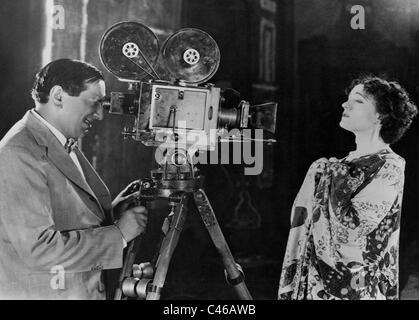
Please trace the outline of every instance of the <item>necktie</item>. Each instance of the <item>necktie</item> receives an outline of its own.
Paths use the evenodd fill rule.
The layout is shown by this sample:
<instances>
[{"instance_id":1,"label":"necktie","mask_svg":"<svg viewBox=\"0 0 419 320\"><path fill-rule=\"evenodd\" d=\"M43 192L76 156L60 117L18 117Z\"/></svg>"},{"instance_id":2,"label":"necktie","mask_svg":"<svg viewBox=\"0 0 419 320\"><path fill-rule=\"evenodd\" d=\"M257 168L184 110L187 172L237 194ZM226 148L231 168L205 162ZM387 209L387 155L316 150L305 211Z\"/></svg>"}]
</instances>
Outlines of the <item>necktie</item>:
<instances>
[{"instance_id":1,"label":"necktie","mask_svg":"<svg viewBox=\"0 0 419 320\"><path fill-rule=\"evenodd\" d=\"M78 158L79 158L77 153L81 153L79 149L78 150L77 140L76 140L72 138L68 138L64 146L65 149L68 153L70 157L80 172L83 177L85 178L84 173L82 167Z\"/></svg>"},{"instance_id":2,"label":"necktie","mask_svg":"<svg viewBox=\"0 0 419 320\"><path fill-rule=\"evenodd\" d=\"M77 140L76 140L72 138L68 138L64 146L64 147L68 153L69 153L74 150L75 147L77 147Z\"/></svg>"}]
</instances>

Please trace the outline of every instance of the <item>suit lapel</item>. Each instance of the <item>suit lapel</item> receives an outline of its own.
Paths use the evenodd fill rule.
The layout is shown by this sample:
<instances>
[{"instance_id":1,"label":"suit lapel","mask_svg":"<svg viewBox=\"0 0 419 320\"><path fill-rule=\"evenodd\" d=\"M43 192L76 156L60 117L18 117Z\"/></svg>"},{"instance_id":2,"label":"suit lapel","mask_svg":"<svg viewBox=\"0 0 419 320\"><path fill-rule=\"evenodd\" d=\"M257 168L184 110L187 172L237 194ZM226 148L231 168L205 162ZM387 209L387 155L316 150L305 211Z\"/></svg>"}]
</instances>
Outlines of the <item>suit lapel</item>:
<instances>
[{"instance_id":1,"label":"suit lapel","mask_svg":"<svg viewBox=\"0 0 419 320\"><path fill-rule=\"evenodd\" d=\"M58 140L56 142L57 146L53 141L50 145L48 149L47 156L62 173L69 179L85 191L91 195L95 195L88 184L84 179L69 155L61 145Z\"/></svg>"},{"instance_id":2,"label":"suit lapel","mask_svg":"<svg viewBox=\"0 0 419 320\"><path fill-rule=\"evenodd\" d=\"M92 166L81 151L75 146L74 151L79 161L88 184L92 189L97 197L103 209L107 210L111 210L112 207L110 193L104 182L102 180L98 175Z\"/></svg>"},{"instance_id":3,"label":"suit lapel","mask_svg":"<svg viewBox=\"0 0 419 320\"><path fill-rule=\"evenodd\" d=\"M98 216L101 220L105 218L103 210L101 206L102 202L97 197L87 182L83 177L73 161L65 149L58 140L46 126L44 125L28 111L23 120L39 144L47 147L47 156L60 172L76 185L96 200L99 210L92 210L94 214ZM90 176L92 172L88 171L88 175ZM91 209L91 204L87 206ZM82 172L86 175L86 171ZM88 161L84 158L86 162ZM82 166L84 171L83 164Z\"/></svg>"}]
</instances>

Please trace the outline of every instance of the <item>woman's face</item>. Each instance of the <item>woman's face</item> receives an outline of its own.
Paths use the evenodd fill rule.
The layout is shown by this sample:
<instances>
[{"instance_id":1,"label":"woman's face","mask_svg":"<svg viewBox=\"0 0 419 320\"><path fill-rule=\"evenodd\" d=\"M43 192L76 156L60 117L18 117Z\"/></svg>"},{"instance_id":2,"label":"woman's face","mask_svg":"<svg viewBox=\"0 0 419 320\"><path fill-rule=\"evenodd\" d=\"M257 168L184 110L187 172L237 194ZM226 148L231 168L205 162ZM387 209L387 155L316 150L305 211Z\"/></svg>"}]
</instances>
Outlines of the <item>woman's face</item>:
<instances>
[{"instance_id":1,"label":"woman's face","mask_svg":"<svg viewBox=\"0 0 419 320\"><path fill-rule=\"evenodd\" d=\"M340 123L340 126L345 129L354 133L362 132L363 131L367 131L377 126L380 126L379 114L376 110L374 98L364 92L363 85L359 84L353 88L348 96L348 100L342 104L343 109L344 109Z\"/></svg>"}]
</instances>

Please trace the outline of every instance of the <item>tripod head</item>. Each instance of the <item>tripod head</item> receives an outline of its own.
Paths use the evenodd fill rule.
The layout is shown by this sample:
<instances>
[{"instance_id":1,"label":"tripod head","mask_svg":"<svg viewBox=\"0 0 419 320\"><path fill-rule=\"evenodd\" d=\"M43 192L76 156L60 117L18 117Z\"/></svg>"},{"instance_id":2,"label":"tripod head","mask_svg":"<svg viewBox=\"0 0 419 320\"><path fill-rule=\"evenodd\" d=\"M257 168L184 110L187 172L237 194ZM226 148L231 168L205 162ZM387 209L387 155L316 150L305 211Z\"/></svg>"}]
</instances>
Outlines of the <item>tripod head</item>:
<instances>
[{"instance_id":1,"label":"tripod head","mask_svg":"<svg viewBox=\"0 0 419 320\"><path fill-rule=\"evenodd\" d=\"M167 199L171 202L179 202L184 192L189 193L194 192L203 187L204 178L200 173L198 169L185 149L179 148L172 148L164 150L161 159L158 163L159 167L151 171L149 178L140 179L137 183L133 184L127 192L127 194L133 193L139 191L139 196L135 200L137 205L158 199Z\"/></svg>"}]
</instances>

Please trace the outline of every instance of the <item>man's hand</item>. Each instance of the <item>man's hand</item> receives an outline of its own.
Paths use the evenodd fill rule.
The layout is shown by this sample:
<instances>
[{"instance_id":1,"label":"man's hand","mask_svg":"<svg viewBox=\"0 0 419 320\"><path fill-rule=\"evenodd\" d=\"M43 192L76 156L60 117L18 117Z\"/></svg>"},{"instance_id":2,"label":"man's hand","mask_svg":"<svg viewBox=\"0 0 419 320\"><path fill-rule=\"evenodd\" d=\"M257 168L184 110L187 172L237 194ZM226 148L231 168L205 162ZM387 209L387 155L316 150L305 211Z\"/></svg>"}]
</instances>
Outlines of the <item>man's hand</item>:
<instances>
[{"instance_id":1,"label":"man's hand","mask_svg":"<svg viewBox=\"0 0 419 320\"><path fill-rule=\"evenodd\" d=\"M128 207L135 199L135 198L139 196L139 181L137 180L132 182L129 185L121 191L112 202L113 214L116 219L119 219L120 216Z\"/></svg>"},{"instance_id":2,"label":"man's hand","mask_svg":"<svg viewBox=\"0 0 419 320\"><path fill-rule=\"evenodd\" d=\"M123 212L120 219L115 223L120 230L125 240L128 242L143 233L144 233L146 228L148 217L147 215L148 213L146 208L142 206L137 206L127 210Z\"/></svg>"}]
</instances>

